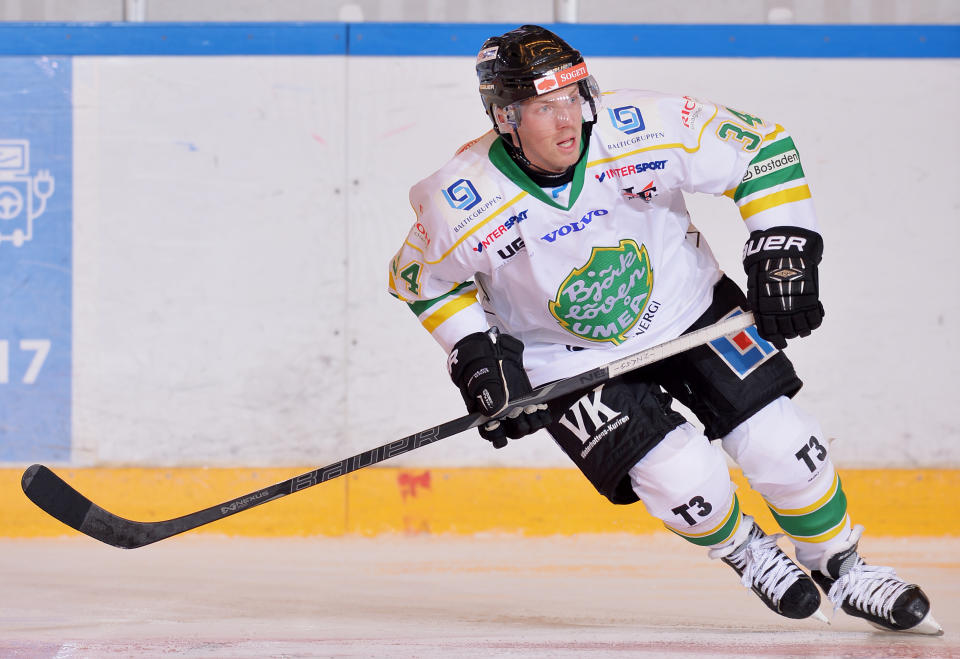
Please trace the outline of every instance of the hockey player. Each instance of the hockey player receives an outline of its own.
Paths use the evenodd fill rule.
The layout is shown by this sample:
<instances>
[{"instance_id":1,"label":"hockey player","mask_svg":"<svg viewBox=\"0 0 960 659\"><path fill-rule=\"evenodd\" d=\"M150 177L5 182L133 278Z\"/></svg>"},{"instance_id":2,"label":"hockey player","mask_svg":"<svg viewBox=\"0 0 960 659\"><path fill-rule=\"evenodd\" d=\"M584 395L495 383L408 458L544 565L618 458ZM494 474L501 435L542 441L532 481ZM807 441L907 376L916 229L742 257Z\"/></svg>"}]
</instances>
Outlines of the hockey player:
<instances>
[{"instance_id":1,"label":"hockey player","mask_svg":"<svg viewBox=\"0 0 960 659\"><path fill-rule=\"evenodd\" d=\"M409 192L417 220L389 267L390 293L405 302L448 354L448 369L469 410L495 419L479 430L496 447L544 427L597 490L617 505L639 501L671 531L731 566L769 608L788 618L821 617L819 585L836 607L886 630L941 634L922 589L901 580L892 569L867 565L857 552L862 526L852 526L842 486L818 423L791 400L802 385L783 350L788 339L808 335L823 319L817 272L823 245L795 143L783 126L745 111L697 99L636 90L600 92L580 53L547 29L527 25L485 41L476 60L480 97L494 127ZM546 404L529 406L510 418L501 415L508 402L549 381L572 376L745 310L756 313L756 327ZM685 209L683 192L727 195L737 206L750 234L743 252L747 293L724 275ZM717 439L765 500L813 580L740 507L722 450L711 439ZM703 434L670 406L673 397L689 408L706 428Z\"/></svg>"}]
</instances>

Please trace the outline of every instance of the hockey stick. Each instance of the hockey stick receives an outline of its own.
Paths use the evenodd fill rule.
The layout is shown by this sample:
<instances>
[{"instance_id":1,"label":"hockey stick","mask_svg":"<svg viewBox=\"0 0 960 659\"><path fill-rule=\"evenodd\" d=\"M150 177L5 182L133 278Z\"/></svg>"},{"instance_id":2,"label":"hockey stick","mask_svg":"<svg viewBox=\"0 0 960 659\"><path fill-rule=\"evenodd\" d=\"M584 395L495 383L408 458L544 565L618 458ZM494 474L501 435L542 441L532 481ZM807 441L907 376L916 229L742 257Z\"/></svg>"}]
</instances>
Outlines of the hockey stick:
<instances>
[{"instance_id":1,"label":"hockey stick","mask_svg":"<svg viewBox=\"0 0 960 659\"><path fill-rule=\"evenodd\" d=\"M22 488L27 497L44 511L61 522L93 538L113 546L128 549L141 547L196 528L366 467L483 424L491 419L474 413L450 421L223 503L170 520L150 522L133 521L113 514L90 501L47 467L35 464L26 469L22 478ZM728 335L736 333L753 324L753 313L743 313L578 375L541 386L526 396L514 401L505 413L523 406L548 401L602 382Z\"/></svg>"}]
</instances>

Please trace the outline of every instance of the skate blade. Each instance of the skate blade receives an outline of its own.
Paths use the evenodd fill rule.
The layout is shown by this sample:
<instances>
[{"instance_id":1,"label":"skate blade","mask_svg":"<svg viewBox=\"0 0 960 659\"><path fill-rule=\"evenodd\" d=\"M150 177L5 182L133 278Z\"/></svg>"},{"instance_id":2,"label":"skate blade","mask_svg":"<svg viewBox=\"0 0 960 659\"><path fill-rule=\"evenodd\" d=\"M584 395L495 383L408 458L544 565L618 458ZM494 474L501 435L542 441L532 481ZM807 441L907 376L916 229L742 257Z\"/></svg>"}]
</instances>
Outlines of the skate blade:
<instances>
[{"instance_id":1,"label":"skate blade","mask_svg":"<svg viewBox=\"0 0 960 659\"><path fill-rule=\"evenodd\" d=\"M933 617L930 611L924 617L916 626L903 630L893 630L878 624L871 622L870 624L883 631L895 631L899 633L907 633L938 636L942 636L944 633L941 626Z\"/></svg>"}]
</instances>

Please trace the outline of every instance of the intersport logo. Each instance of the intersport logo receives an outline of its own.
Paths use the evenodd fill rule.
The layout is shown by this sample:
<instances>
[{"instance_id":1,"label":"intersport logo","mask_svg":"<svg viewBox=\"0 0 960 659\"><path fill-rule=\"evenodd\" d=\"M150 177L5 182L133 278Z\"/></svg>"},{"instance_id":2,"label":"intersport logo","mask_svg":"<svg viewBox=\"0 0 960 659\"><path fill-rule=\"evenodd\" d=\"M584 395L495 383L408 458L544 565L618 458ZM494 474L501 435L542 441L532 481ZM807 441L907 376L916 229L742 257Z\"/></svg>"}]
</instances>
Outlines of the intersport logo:
<instances>
[{"instance_id":1,"label":"intersport logo","mask_svg":"<svg viewBox=\"0 0 960 659\"><path fill-rule=\"evenodd\" d=\"M566 224L541 237L541 240L551 243L555 242L557 238L569 235L572 233L582 231L592 222L594 218L608 214L607 209L596 209L590 211L577 221Z\"/></svg>"},{"instance_id":2,"label":"intersport logo","mask_svg":"<svg viewBox=\"0 0 960 659\"><path fill-rule=\"evenodd\" d=\"M649 170L661 170L665 169L667 159L632 164L621 167L608 169L599 174L595 174L595 178L602 183L606 177L617 178L642 173Z\"/></svg>"},{"instance_id":3,"label":"intersport logo","mask_svg":"<svg viewBox=\"0 0 960 659\"><path fill-rule=\"evenodd\" d=\"M528 210L526 209L513 216L512 216L490 232L472 250L481 254L485 248L490 246L500 237L516 224L526 219Z\"/></svg>"}]
</instances>

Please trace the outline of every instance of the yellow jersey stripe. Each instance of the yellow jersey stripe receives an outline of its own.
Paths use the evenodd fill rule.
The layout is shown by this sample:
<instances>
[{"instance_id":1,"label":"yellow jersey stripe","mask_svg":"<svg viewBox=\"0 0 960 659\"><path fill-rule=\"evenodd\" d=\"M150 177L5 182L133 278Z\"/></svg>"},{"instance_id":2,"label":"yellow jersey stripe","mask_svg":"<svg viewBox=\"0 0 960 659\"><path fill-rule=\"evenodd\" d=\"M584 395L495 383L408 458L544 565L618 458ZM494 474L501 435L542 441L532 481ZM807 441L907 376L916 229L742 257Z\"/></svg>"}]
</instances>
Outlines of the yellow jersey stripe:
<instances>
[{"instance_id":1,"label":"yellow jersey stripe","mask_svg":"<svg viewBox=\"0 0 960 659\"><path fill-rule=\"evenodd\" d=\"M528 194L526 191L521 191L518 195L504 204L487 218L462 236L445 252L435 261L426 260L425 263L433 265L441 262L465 240L500 214L511 207Z\"/></svg>"},{"instance_id":2,"label":"yellow jersey stripe","mask_svg":"<svg viewBox=\"0 0 960 659\"><path fill-rule=\"evenodd\" d=\"M807 537L789 534L785 534L791 538L799 541L813 543L823 543L835 537L845 528L849 515L845 515L842 521L835 527L820 535Z\"/></svg>"},{"instance_id":3,"label":"yellow jersey stripe","mask_svg":"<svg viewBox=\"0 0 960 659\"><path fill-rule=\"evenodd\" d=\"M745 220L761 212L780 205L811 198L811 194L808 185L803 185L798 187L780 191L755 200L747 203L740 207L741 218Z\"/></svg>"},{"instance_id":4,"label":"yellow jersey stripe","mask_svg":"<svg viewBox=\"0 0 960 659\"><path fill-rule=\"evenodd\" d=\"M726 524L729 522L731 516L739 507L735 505L733 501L734 495L731 495L731 503L727 514L722 521L710 530L700 533L688 533L682 532L671 526L666 524L670 529L679 535L688 538L692 538L705 537L717 532ZM735 534L736 528L738 528L740 522L738 521L731 535Z\"/></svg>"},{"instance_id":5,"label":"yellow jersey stripe","mask_svg":"<svg viewBox=\"0 0 960 659\"><path fill-rule=\"evenodd\" d=\"M637 154L649 151L679 148L689 153L693 153L699 150L703 134L706 128L717 115L719 111L719 107L715 106L713 114L704 124L698 136L696 147L688 147L684 144L680 143L674 143L657 145L638 149L612 157L589 162L587 164L587 168L633 156Z\"/></svg>"},{"instance_id":6,"label":"yellow jersey stripe","mask_svg":"<svg viewBox=\"0 0 960 659\"><path fill-rule=\"evenodd\" d=\"M779 124L775 124L775 130L763 138L763 142L771 141L775 140L779 135L781 133L785 131L785 128Z\"/></svg>"},{"instance_id":7,"label":"yellow jersey stripe","mask_svg":"<svg viewBox=\"0 0 960 659\"><path fill-rule=\"evenodd\" d=\"M471 289L451 299L421 321L424 328L431 333L442 323L460 311L478 302L476 295L476 289Z\"/></svg>"},{"instance_id":8,"label":"yellow jersey stripe","mask_svg":"<svg viewBox=\"0 0 960 659\"><path fill-rule=\"evenodd\" d=\"M836 495L840 485L839 476L835 473L833 484L825 494L813 503L805 507L797 509L781 509L771 505L768 502L768 506L774 510L778 514L783 515L796 516L811 513L820 508Z\"/></svg>"}]
</instances>

